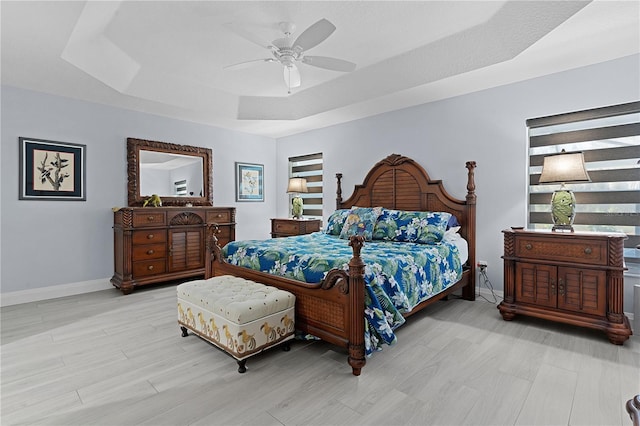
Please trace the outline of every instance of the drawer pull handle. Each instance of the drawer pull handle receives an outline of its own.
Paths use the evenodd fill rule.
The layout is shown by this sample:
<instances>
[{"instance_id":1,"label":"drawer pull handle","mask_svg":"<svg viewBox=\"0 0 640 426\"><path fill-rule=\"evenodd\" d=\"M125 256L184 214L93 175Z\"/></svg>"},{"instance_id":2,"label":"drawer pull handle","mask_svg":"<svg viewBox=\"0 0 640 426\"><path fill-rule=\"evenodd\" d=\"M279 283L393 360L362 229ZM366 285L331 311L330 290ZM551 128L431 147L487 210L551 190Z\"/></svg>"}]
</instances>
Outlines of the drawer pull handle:
<instances>
[{"instance_id":1,"label":"drawer pull handle","mask_svg":"<svg viewBox=\"0 0 640 426\"><path fill-rule=\"evenodd\" d=\"M592 249L591 247L587 247L584 249L584 253L588 255L592 253Z\"/></svg>"},{"instance_id":2,"label":"drawer pull handle","mask_svg":"<svg viewBox=\"0 0 640 426\"><path fill-rule=\"evenodd\" d=\"M220 218L224 215L220 214L217 214L216 218L217 217Z\"/></svg>"},{"instance_id":3,"label":"drawer pull handle","mask_svg":"<svg viewBox=\"0 0 640 426\"><path fill-rule=\"evenodd\" d=\"M154 220L154 216L148 216L147 219L148 221L152 221Z\"/></svg>"},{"instance_id":4,"label":"drawer pull handle","mask_svg":"<svg viewBox=\"0 0 640 426\"><path fill-rule=\"evenodd\" d=\"M153 270L154 268L154 266L153 265L149 265L148 268L148 270Z\"/></svg>"},{"instance_id":5,"label":"drawer pull handle","mask_svg":"<svg viewBox=\"0 0 640 426\"><path fill-rule=\"evenodd\" d=\"M152 239L154 238L154 234L148 234L147 237L148 239Z\"/></svg>"},{"instance_id":6,"label":"drawer pull handle","mask_svg":"<svg viewBox=\"0 0 640 426\"><path fill-rule=\"evenodd\" d=\"M533 248L532 244L528 243L530 244L526 244L525 247L527 250L531 250Z\"/></svg>"},{"instance_id":7,"label":"drawer pull handle","mask_svg":"<svg viewBox=\"0 0 640 426\"><path fill-rule=\"evenodd\" d=\"M151 249L147 251L147 254L151 255L152 253L153 255L154 251L155 250Z\"/></svg>"}]
</instances>

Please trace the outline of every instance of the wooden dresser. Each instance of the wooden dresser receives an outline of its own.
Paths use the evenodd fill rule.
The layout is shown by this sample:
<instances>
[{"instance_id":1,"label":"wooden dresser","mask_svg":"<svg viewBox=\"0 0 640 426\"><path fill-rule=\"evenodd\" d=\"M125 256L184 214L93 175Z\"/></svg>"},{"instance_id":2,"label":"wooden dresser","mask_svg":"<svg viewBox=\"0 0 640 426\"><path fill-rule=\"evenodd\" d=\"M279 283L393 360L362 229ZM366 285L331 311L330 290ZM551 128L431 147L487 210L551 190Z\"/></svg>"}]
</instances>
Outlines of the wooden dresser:
<instances>
[{"instance_id":1,"label":"wooden dresser","mask_svg":"<svg viewBox=\"0 0 640 426\"><path fill-rule=\"evenodd\" d=\"M271 234L272 238L284 237L291 236L308 234L314 232L319 231L321 226L321 220L317 219L312 219L308 220L300 219L278 218L271 218Z\"/></svg>"},{"instance_id":2,"label":"wooden dresser","mask_svg":"<svg viewBox=\"0 0 640 426\"><path fill-rule=\"evenodd\" d=\"M498 306L504 320L512 320L517 313L604 331L612 343L620 345L632 334L629 321L623 312L623 273L625 269L623 259L623 242L627 237L620 233L570 233L518 230L504 230L504 300Z\"/></svg>"},{"instance_id":3,"label":"wooden dresser","mask_svg":"<svg viewBox=\"0 0 640 426\"><path fill-rule=\"evenodd\" d=\"M114 213L114 274L110 282L125 294L129 294L135 287L153 283L204 275L206 251L211 239L208 237L215 234L221 247L235 239L235 207L124 207Z\"/></svg>"}]
</instances>

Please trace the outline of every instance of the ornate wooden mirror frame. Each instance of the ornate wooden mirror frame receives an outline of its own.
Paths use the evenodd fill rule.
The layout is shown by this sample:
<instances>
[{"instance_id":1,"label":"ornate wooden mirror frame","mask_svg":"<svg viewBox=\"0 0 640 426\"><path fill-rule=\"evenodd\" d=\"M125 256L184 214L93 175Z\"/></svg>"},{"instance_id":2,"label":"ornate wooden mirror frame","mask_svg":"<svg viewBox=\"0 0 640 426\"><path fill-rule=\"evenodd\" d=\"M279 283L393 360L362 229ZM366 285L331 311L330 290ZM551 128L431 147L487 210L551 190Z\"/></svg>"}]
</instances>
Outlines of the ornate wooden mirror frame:
<instances>
[{"instance_id":1,"label":"ornate wooden mirror frame","mask_svg":"<svg viewBox=\"0 0 640 426\"><path fill-rule=\"evenodd\" d=\"M150 151L156 153L178 154L184 156L192 156L202 158L202 196L170 196L158 194L162 200L163 206L182 206L189 204L196 206L209 206L213 205L213 194L211 174L212 172L212 153L211 149L192 146L153 141L131 138L127 138L127 166L128 188L128 205L131 207L142 206L145 200L150 194L141 194L140 188L141 186L140 173L141 167L140 163L141 151Z\"/></svg>"}]
</instances>

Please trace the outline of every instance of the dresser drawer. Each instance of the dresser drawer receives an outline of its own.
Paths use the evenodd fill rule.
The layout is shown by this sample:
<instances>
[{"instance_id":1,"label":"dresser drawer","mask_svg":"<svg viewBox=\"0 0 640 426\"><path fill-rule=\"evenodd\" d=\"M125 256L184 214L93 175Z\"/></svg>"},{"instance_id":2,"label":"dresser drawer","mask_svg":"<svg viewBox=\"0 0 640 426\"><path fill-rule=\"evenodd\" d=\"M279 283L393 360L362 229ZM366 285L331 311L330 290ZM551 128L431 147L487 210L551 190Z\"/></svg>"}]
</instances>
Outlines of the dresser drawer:
<instances>
[{"instance_id":1,"label":"dresser drawer","mask_svg":"<svg viewBox=\"0 0 640 426\"><path fill-rule=\"evenodd\" d=\"M162 225L166 225L166 217L165 212L161 211L155 211L151 210L147 211L141 210L143 211L134 211L132 221L134 228L142 227L146 227Z\"/></svg>"},{"instance_id":2,"label":"dresser drawer","mask_svg":"<svg viewBox=\"0 0 640 426\"><path fill-rule=\"evenodd\" d=\"M162 229L156 229L152 230L145 230L133 231L132 236L133 245L163 243L167 241L167 235L166 230Z\"/></svg>"},{"instance_id":3,"label":"dresser drawer","mask_svg":"<svg viewBox=\"0 0 640 426\"><path fill-rule=\"evenodd\" d=\"M272 224L272 232L279 234L287 234L296 235L300 233L300 225L299 221L295 220L288 220L284 221L274 220Z\"/></svg>"},{"instance_id":4,"label":"dresser drawer","mask_svg":"<svg viewBox=\"0 0 640 426\"><path fill-rule=\"evenodd\" d=\"M207 223L231 223L231 212L228 210L215 210L213 211L207 211L206 218Z\"/></svg>"},{"instance_id":5,"label":"dresser drawer","mask_svg":"<svg viewBox=\"0 0 640 426\"><path fill-rule=\"evenodd\" d=\"M532 259L536 259L562 261L582 263L598 265L608 265L606 241L602 240L582 239L578 238L566 239L564 238L555 242L553 238L520 237L516 239L515 253L517 257Z\"/></svg>"},{"instance_id":6,"label":"dresser drawer","mask_svg":"<svg viewBox=\"0 0 640 426\"><path fill-rule=\"evenodd\" d=\"M134 246L132 251L133 255L133 260L136 261L163 258L166 256L166 243L159 243L161 244L156 244L138 245Z\"/></svg>"},{"instance_id":7,"label":"dresser drawer","mask_svg":"<svg viewBox=\"0 0 640 426\"><path fill-rule=\"evenodd\" d=\"M166 271L166 259L155 259L157 260L142 261L133 263L132 274L134 279L146 276L165 273Z\"/></svg>"}]
</instances>

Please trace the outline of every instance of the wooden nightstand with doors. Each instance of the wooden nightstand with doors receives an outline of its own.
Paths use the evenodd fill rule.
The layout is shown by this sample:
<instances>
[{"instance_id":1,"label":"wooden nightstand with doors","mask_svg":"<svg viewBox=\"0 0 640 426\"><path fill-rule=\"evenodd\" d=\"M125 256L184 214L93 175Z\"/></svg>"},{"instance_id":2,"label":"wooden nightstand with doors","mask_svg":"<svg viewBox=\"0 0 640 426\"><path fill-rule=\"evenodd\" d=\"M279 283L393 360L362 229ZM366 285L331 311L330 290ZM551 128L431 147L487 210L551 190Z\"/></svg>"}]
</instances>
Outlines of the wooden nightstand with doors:
<instances>
[{"instance_id":1,"label":"wooden nightstand with doors","mask_svg":"<svg viewBox=\"0 0 640 426\"><path fill-rule=\"evenodd\" d=\"M600 330L606 333L611 343L622 345L632 333L629 321L623 312L623 282L624 264L623 245L626 235L618 233L564 232L512 230L504 230L504 300L497 306L504 320L511 320L519 314Z\"/></svg>"},{"instance_id":2,"label":"wooden nightstand with doors","mask_svg":"<svg viewBox=\"0 0 640 426\"><path fill-rule=\"evenodd\" d=\"M272 238L292 236L308 234L310 233L319 231L321 226L321 220L317 219L312 219L306 220L302 219L278 218L271 218L271 234Z\"/></svg>"}]
</instances>

